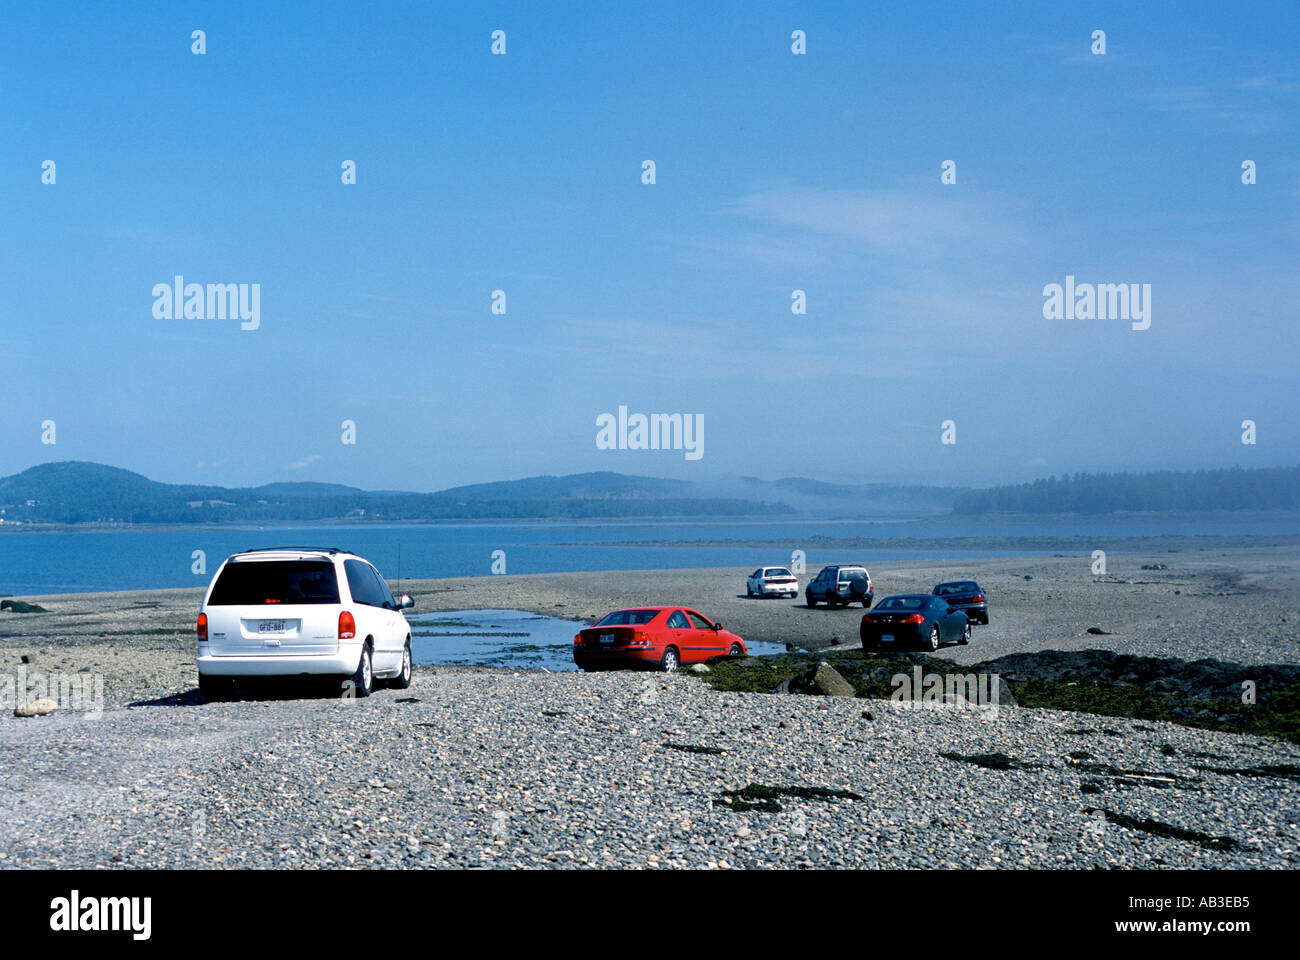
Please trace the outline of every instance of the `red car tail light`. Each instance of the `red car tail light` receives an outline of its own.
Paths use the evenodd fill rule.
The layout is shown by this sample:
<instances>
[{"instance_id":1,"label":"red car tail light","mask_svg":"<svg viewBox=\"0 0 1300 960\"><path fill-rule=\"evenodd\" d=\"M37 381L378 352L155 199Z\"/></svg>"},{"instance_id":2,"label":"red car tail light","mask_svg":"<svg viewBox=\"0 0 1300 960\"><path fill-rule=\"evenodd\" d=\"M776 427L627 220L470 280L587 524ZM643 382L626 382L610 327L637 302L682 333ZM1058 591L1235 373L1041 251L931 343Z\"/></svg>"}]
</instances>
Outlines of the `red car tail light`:
<instances>
[{"instance_id":1,"label":"red car tail light","mask_svg":"<svg viewBox=\"0 0 1300 960\"><path fill-rule=\"evenodd\" d=\"M971 602L986 602L986 597L981 594L976 594Z\"/></svg>"},{"instance_id":2,"label":"red car tail light","mask_svg":"<svg viewBox=\"0 0 1300 960\"><path fill-rule=\"evenodd\" d=\"M924 617L919 614L911 614L904 617L898 622L912 624L920 624L924 622Z\"/></svg>"},{"instance_id":3,"label":"red car tail light","mask_svg":"<svg viewBox=\"0 0 1300 960\"><path fill-rule=\"evenodd\" d=\"M574 644L577 645L581 644L582 640L581 639L581 634L576 634L573 639Z\"/></svg>"},{"instance_id":4,"label":"red car tail light","mask_svg":"<svg viewBox=\"0 0 1300 960\"><path fill-rule=\"evenodd\" d=\"M345 610L340 613L338 623L338 639L351 639L355 638L356 632L355 622L353 616L350 612Z\"/></svg>"},{"instance_id":5,"label":"red car tail light","mask_svg":"<svg viewBox=\"0 0 1300 960\"><path fill-rule=\"evenodd\" d=\"M198 642L208 642L208 622L206 613L199 613L197 621L197 638Z\"/></svg>"}]
</instances>

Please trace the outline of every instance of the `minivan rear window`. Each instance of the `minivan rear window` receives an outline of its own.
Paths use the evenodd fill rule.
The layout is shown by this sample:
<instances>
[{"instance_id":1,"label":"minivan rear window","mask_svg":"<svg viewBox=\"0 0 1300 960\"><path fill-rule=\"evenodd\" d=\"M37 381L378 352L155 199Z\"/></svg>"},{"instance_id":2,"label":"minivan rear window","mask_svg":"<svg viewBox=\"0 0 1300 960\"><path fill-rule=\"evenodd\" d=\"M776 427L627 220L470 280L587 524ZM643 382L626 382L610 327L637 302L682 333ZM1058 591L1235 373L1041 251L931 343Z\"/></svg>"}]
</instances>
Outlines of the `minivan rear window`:
<instances>
[{"instance_id":1,"label":"minivan rear window","mask_svg":"<svg viewBox=\"0 0 1300 960\"><path fill-rule=\"evenodd\" d=\"M333 563L328 561L298 560L272 561L234 561L226 564L212 590L208 605L215 606L273 604L336 604L340 602L337 579Z\"/></svg>"}]
</instances>

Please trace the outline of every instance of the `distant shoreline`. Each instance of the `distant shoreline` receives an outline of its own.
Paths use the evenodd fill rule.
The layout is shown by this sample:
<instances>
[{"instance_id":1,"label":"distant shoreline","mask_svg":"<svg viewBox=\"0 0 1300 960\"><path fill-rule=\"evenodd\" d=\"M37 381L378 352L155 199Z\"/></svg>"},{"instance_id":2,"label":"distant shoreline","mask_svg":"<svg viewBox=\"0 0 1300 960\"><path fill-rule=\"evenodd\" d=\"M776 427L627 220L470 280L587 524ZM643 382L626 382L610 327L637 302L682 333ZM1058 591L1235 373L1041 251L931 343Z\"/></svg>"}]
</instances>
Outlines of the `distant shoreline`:
<instances>
[{"instance_id":1,"label":"distant shoreline","mask_svg":"<svg viewBox=\"0 0 1300 960\"><path fill-rule=\"evenodd\" d=\"M951 522L954 526L1045 525L1056 523L1095 523L1100 526L1128 523L1250 523L1300 520L1300 510L1275 509L1271 510L1226 510L1188 513L1152 511L1097 514L996 514L916 513L867 516L827 516L798 513L789 514L628 516L624 517L545 517L386 519L344 518L309 520L275 520L258 523L234 521L134 523L97 521L80 523L13 522L0 524L0 533L135 532L290 529L415 527L428 526L597 526L604 527L685 524L696 525L743 524L768 525L806 523L812 525L843 524L894 524ZM655 545L748 546L751 541L673 541L627 541L620 545ZM977 538L927 538L934 543ZM1245 537L1267 537L1271 534L1241 534ZM1168 537L1195 537L1200 535L1169 534ZM901 541L916 538L892 538Z\"/></svg>"}]
</instances>

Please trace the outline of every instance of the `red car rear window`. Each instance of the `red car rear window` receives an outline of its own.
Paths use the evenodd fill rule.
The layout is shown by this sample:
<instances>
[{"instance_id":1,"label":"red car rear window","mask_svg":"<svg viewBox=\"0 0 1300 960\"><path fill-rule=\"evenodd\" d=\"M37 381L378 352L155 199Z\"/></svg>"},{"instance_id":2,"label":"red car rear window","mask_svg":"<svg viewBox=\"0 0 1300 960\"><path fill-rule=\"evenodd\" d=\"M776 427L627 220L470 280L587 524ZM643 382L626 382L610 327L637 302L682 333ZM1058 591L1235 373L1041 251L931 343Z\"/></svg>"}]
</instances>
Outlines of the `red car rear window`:
<instances>
[{"instance_id":1,"label":"red car rear window","mask_svg":"<svg viewBox=\"0 0 1300 960\"><path fill-rule=\"evenodd\" d=\"M612 612L596 624L596 626L630 626L643 625L648 623L661 611L649 609L632 609Z\"/></svg>"}]
</instances>

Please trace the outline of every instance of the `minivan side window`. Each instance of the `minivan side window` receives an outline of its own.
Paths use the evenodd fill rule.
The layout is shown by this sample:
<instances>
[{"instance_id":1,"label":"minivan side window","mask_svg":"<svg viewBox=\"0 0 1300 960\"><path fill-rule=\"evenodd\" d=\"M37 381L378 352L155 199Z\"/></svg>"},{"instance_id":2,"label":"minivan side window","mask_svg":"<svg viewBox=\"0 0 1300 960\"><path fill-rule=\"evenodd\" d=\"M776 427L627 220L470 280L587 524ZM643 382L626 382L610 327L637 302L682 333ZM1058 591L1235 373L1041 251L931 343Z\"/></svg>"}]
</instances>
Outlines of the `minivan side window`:
<instances>
[{"instance_id":1,"label":"minivan side window","mask_svg":"<svg viewBox=\"0 0 1300 960\"><path fill-rule=\"evenodd\" d=\"M354 602L372 606L383 606L383 599L375 575L369 565L357 560L349 559L344 561L345 571L349 586Z\"/></svg>"},{"instance_id":2,"label":"minivan side window","mask_svg":"<svg viewBox=\"0 0 1300 960\"><path fill-rule=\"evenodd\" d=\"M390 590L386 582L382 576L373 566L370 566L370 571L376 581L379 593L380 600L380 604L388 609L396 609L396 603Z\"/></svg>"}]
</instances>

